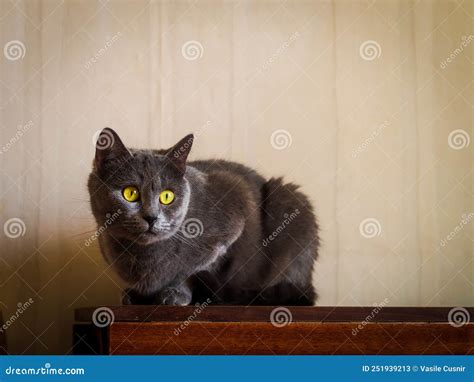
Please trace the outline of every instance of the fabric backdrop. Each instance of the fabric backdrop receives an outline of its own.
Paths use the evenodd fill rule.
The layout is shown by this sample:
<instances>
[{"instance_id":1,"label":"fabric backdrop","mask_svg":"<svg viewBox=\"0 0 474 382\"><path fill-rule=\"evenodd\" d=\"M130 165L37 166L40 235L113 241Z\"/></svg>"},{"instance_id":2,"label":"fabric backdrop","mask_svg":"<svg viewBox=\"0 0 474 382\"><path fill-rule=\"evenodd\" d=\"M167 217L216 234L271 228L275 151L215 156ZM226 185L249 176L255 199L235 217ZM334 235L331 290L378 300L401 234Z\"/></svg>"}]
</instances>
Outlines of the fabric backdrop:
<instances>
[{"instance_id":1,"label":"fabric backdrop","mask_svg":"<svg viewBox=\"0 0 474 382\"><path fill-rule=\"evenodd\" d=\"M322 305L474 306L474 186L473 113L473 2L469 0L441 1L152 1L20 1L0 0L0 108L0 212L0 305L5 318L16 317L6 330L11 353L56 353L69 351L74 307L118 304L121 284L102 259L95 241L87 245L95 229L89 207L86 182L94 152L94 135L106 125L118 131L129 146L149 148L166 148L191 131L197 134L191 158L223 158L243 162L267 176L282 176L301 185L316 206L321 228L322 246L314 277Z\"/></svg>"}]
</instances>

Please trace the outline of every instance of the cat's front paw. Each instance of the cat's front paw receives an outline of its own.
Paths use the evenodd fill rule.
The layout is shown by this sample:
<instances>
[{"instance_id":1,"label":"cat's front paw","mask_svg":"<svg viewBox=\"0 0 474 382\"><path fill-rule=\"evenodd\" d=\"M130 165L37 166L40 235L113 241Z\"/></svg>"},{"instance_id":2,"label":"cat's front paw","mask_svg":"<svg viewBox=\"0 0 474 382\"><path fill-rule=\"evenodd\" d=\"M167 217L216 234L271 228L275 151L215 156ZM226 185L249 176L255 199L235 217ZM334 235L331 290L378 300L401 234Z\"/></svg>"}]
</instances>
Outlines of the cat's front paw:
<instances>
[{"instance_id":1,"label":"cat's front paw","mask_svg":"<svg viewBox=\"0 0 474 382\"><path fill-rule=\"evenodd\" d=\"M156 303L162 305L190 305L192 297L190 291L174 287L169 287L164 289L157 295L157 299Z\"/></svg>"}]
</instances>

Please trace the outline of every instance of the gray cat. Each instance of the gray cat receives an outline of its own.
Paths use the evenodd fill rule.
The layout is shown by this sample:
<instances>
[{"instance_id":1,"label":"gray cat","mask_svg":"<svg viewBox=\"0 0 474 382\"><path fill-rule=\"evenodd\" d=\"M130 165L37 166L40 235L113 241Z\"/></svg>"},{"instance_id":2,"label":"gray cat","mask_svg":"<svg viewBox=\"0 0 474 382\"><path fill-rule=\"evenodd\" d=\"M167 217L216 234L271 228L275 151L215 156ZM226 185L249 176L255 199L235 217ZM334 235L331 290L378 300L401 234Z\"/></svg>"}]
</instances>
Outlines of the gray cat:
<instances>
[{"instance_id":1,"label":"gray cat","mask_svg":"<svg viewBox=\"0 0 474 382\"><path fill-rule=\"evenodd\" d=\"M100 231L99 243L104 258L130 287L124 291L123 304L153 304L184 305L209 300L216 304L295 305L313 305L316 295L312 282L312 272L319 244L318 229L312 207L306 196L297 190L297 186L283 183L281 179L265 179L249 167L223 160L203 160L186 162L194 137L190 134L169 150L128 150L114 131L106 127L101 133L97 142L96 153L88 183L92 210Z\"/></svg>"}]
</instances>

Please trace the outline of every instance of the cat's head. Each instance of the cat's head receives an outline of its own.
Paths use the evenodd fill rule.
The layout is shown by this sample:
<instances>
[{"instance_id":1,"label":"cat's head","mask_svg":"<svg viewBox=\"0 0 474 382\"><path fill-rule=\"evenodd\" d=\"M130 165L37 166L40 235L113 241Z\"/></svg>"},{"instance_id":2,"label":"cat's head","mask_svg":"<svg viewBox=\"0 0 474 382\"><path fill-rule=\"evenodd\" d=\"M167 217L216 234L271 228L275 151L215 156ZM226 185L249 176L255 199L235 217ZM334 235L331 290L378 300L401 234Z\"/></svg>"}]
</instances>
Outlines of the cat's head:
<instances>
[{"instance_id":1,"label":"cat's head","mask_svg":"<svg viewBox=\"0 0 474 382\"><path fill-rule=\"evenodd\" d=\"M178 231L187 213L191 192L190 185L186 177L186 161L193 142L193 134L186 136L169 150L128 150L114 130L105 127L101 132L97 140L95 157L88 184L92 210L100 229L102 228L115 238L124 238L140 244L148 244L169 238Z\"/></svg>"}]
</instances>

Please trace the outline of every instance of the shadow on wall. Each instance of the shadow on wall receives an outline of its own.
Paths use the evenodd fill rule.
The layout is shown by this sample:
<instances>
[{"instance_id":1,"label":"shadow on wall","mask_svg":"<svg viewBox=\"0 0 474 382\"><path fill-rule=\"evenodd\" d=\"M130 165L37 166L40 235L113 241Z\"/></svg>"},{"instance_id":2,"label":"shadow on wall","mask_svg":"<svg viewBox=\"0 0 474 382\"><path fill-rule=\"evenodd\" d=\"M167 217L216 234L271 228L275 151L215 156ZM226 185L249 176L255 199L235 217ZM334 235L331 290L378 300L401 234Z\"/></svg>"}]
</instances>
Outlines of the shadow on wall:
<instances>
[{"instance_id":1,"label":"shadow on wall","mask_svg":"<svg viewBox=\"0 0 474 382\"><path fill-rule=\"evenodd\" d=\"M81 239L75 238L71 240L65 237L57 241L51 239L37 251L29 252L30 256L35 253L34 261L27 261L22 265L18 263L18 270L9 277L3 277L5 290L19 289L21 283L29 285L21 295L10 294L6 300L2 300L1 308L5 325L3 331L7 339L8 351L11 354L64 354L72 351L72 325L74 321L74 308L92 306L116 305L120 303L122 288L119 281L100 255L96 241L87 247L83 245L88 236L80 235ZM23 259L28 259L26 248L35 248L31 242L25 241L22 245L22 250L13 253ZM37 278L38 262L41 263L41 277ZM58 253L61 261L52 259Z\"/></svg>"}]
</instances>

